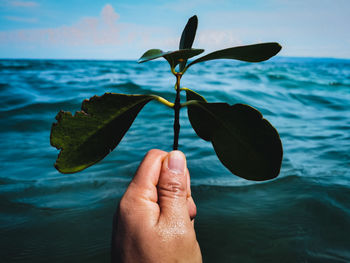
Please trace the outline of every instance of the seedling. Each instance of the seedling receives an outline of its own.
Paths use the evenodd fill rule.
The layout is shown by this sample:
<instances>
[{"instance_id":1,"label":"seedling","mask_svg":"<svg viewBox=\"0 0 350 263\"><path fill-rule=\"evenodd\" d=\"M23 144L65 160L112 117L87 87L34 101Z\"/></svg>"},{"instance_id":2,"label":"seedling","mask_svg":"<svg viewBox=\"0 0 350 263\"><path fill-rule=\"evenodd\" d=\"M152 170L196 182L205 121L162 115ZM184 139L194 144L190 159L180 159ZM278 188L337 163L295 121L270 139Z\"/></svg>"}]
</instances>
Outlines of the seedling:
<instances>
[{"instance_id":1,"label":"seedling","mask_svg":"<svg viewBox=\"0 0 350 263\"><path fill-rule=\"evenodd\" d=\"M231 106L226 103L209 103L200 95L194 91L180 86L181 79L190 67L202 62L218 59L232 59L249 62L259 62L267 60L278 53L282 47L277 43L266 43L228 48L210 53L189 62L189 59L202 53L204 49L193 49L192 45L195 37L198 21L197 17L193 16L188 21L182 33L179 46L179 50L166 52L159 49L150 49L137 61L141 63L162 57L168 61L172 74L176 77L175 88L176 94L174 104L157 95L132 95L109 93L91 98L83 101L81 111L76 112L74 116L69 112L60 111L56 117L57 123L52 124L51 135L51 145L61 151L54 166L62 173L74 173L82 170L100 161L116 147L130 127L139 112L148 102L155 100L174 110L174 133L173 150L178 149L179 131L180 133L179 116L180 109L187 107L189 120L197 135L204 140L211 142L218 157L222 164L234 174L245 179L259 181L275 178L279 173L283 155L282 145L277 131L262 115L259 111L252 107L244 104L236 104ZM186 102L180 103L180 91L186 92Z\"/></svg>"}]
</instances>

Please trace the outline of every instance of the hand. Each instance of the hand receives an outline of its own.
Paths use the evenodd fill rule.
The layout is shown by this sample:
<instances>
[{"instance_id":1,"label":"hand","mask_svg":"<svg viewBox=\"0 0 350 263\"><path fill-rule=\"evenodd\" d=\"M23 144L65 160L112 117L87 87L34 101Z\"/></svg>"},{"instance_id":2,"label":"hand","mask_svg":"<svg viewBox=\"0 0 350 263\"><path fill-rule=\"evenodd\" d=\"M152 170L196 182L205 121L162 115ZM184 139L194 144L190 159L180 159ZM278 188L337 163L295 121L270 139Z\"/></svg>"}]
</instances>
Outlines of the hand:
<instances>
[{"instance_id":1,"label":"hand","mask_svg":"<svg viewBox=\"0 0 350 263\"><path fill-rule=\"evenodd\" d=\"M112 243L112 262L121 262L125 263L142 262L152 263L157 262L165 263L172 262L202 262L200 249L194 229L194 218L196 214L196 207L191 196L190 179L184 154L179 151L166 152L158 150L151 150L146 155L120 202L116 216L114 220Z\"/></svg>"}]
</instances>

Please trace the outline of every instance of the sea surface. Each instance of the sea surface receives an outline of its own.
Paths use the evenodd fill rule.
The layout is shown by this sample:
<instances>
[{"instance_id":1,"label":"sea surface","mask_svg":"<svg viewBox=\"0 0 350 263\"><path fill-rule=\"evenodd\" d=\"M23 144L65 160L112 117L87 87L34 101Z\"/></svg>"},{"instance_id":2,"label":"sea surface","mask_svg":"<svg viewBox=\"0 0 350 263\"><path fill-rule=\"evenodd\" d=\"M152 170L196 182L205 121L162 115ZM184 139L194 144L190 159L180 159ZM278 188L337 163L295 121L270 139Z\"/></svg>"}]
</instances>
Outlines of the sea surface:
<instances>
[{"instance_id":1,"label":"sea surface","mask_svg":"<svg viewBox=\"0 0 350 263\"><path fill-rule=\"evenodd\" d=\"M198 210L195 227L205 262L237 262L244 263L275 262L291 263L300 262L350 262L350 60L278 57L266 62L254 64L224 60L195 65L188 70L181 84L200 93L210 102L245 103L257 108L279 132L284 148L283 162L280 174L276 179L258 183L244 180L231 174L219 161L210 143L199 139L188 122L186 109L182 110L179 149L186 154L191 177L192 191ZM133 94L158 94L173 102L175 80L166 62L160 61L138 64L134 61L46 60L0 60L0 262L109 262L112 217L120 199L145 153L153 148L171 151L173 136L173 111L161 104L152 101L144 107L120 144L103 160L82 172L68 175L60 174L53 166L59 151L50 145L50 128L60 110L75 112L79 110L84 99L110 92Z\"/></svg>"}]
</instances>

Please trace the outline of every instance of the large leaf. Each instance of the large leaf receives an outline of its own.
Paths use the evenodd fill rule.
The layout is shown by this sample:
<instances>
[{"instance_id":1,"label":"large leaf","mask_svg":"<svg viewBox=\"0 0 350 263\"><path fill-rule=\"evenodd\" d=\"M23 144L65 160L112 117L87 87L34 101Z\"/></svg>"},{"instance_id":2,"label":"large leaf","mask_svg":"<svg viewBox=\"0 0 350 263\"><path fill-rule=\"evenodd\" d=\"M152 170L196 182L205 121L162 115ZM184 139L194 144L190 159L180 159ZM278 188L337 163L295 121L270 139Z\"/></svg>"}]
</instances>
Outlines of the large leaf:
<instances>
[{"instance_id":1,"label":"large leaf","mask_svg":"<svg viewBox=\"0 0 350 263\"><path fill-rule=\"evenodd\" d=\"M179 63L197 55L205 51L202 49L185 49L174 51L163 52L162 50L158 49L152 49L145 52L138 61L138 63L142 63L145 62L162 57L164 57L169 63L172 68L175 68Z\"/></svg>"},{"instance_id":2,"label":"large leaf","mask_svg":"<svg viewBox=\"0 0 350 263\"><path fill-rule=\"evenodd\" d=\"M72 173L80 171L88 167L101 160L117 146L133 122L137 115L144 105L157 97L152 95L131 95L107 93L102 96L94 96L89 100L85 100L82 104L82 111L76 112L74 116L69 112L60 111L56 117L57 122L52 125L50 140L51 140L51 145L61 150L54 166L62 173Z\"/></svg>"},{"instance_id":3,"label":"large leaf","mask_svg":"<svg viewBox=\"0 0 350 263\"><path fill-rule=\"evenodd\" d=\"M260 112L250 106L242 104L236 104L232 106L225 103L206 103L202 97L187 88L187 100L195 100L188 107L188 115L192 126L198 136L205 140L212 142L215 151L219 159L230 171L236 175L249 180L261 181L275 178L279 173L281 165L283 152L280 138L277 131L268 121L264 119Z\"/></svg>"},{"instance_id":4,"label":"large leaf","mask_svg":"<svg viewBox=\"0 0 350 263\"><path fill-rule=\"evenodd\" d=\"M192 48L192 47L195 37L198 24L198 19L196 15L189 19L182 33L179 45L179 49L181 50L184 49L188 49ZM187 61L187 60L182 61L179 66L180 71L183 71L184 67L185 68Z\"/></svg>"},{"instance_id":5,"label":"large leaf","mask_svg":"<svg viewBox=\"0 0 350 263\"><path fill-rule=\"evenodd\" d=\"M275 55L281 50L281 46L277 43L262 43L260 44L248 45L244 46L234 47L216 51L208 54L195 60L188 65L188 67L194 64L201 62L218 59L232 59L244 61L249 62L259 62L267 60Z\"/></svg>"}]
</instances>

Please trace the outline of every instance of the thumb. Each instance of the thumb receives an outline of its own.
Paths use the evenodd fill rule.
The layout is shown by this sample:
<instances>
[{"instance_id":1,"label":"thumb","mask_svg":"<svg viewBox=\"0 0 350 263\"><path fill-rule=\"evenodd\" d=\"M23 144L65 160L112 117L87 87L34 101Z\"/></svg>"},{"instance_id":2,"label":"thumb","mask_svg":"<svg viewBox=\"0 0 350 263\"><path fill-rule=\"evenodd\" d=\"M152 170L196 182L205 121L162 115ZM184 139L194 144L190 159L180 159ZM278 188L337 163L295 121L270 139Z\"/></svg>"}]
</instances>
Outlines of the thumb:
<instances>
[{"instance_id":1,"label":"thumb","mask_svg":"<svg viewBox=\"0 0 350 263\"><path fill-rule=\"evenodd\" d=\"M178 220L189 218L189 215L187 205L187 175L185 171L187 170L186 161L185 155L179 151L171 151L164 160L162 164L160 175L157 187L158 191L158 202L160 209L160 218L164 218L171 221L175 219Z\"/></svg>"}]
</instances>

